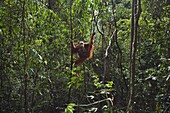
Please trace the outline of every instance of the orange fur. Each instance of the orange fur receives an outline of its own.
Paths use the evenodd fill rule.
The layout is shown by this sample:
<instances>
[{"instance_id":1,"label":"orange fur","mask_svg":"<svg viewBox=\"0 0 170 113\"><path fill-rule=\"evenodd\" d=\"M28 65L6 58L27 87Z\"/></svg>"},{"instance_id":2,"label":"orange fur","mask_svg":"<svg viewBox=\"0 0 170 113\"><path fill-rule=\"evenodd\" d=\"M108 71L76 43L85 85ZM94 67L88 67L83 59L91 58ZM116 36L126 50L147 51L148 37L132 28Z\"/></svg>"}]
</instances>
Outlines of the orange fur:
<instances>
[{"instance_id":1,"label":"orange fur","mask_svg":"<svg viewBox=\"0 0 170 113\"><path fill-rule=\"evenodd\" d=\"M85 43L81 41L81 43L80 43L75 46L73 42L71 42L71 48L72 54L76 54L76 52L79 56L79 60L78 58L75 62L74 61L75 65L79 65L83 63L87 58L87 60L91 58L92 58L93 53L94 49L94 35L97 33L93 33L90 38L90 41L86 43Z\"/></svg>"}]
</instances>

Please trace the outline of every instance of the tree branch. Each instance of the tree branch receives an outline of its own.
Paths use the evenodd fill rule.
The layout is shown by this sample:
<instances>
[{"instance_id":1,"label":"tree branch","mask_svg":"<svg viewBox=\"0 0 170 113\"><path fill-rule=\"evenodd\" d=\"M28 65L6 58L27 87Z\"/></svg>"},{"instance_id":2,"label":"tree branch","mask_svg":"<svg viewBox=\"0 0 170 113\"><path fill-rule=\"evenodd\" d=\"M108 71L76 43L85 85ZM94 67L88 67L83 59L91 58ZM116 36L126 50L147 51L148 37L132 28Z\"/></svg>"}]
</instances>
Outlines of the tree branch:
<instances>
[{"instance_id":1,"label":"tree branch","mask_svg":"<svg viewBox=\"0 0 170 113\"><path fill-rule=\"evenodd\" d=\"M102 33L98 26L98 18L97 20L95 19L99 17L98 16L97 14L95 17L94 15L94 21L96 25L98 33L99 32L103 37L104 33Z\"/></svg>"},{"instance_id":2,"label":"tree branch","mask_svg":"<svg viewBox=\"0 0 170 113\"><path fill-rule=\"evenodd\" d=\"M109 98L107 98L99 101L98 101L88 104L84 104L76 105L74 106L82 107L86 107L91 106L96 104L101 103L105 101L110 101L110 102L113 107L113 101L112 103L113 99Z\"/></svg>"},{"instance_id":3,"label":"tree branch","mask_svg":"<svg viewBox=\"0 0 170 113\"><path fill-rule=\"evenodd\" d=\"M108 55L108 51L111 45L112 40L110 40L109 43L109 44L106 49L104 58L106 58ZM116 30L112 33L111 38L112 39L113 39L114 34L115 36Z\"/></svg>"}]
</instances>

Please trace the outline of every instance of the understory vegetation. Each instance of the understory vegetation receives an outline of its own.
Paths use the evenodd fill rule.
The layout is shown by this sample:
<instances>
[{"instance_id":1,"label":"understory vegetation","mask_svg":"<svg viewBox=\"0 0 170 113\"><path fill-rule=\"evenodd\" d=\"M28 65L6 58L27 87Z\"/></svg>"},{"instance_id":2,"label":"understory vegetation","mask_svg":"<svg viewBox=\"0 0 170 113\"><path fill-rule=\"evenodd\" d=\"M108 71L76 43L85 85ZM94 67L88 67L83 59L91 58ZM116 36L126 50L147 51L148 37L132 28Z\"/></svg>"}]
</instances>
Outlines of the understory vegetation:
<instances>
[{"instance_id":1,"label":"understory vegetation","mask_svg":"<svg viewBox=\"0 0 170 113\"><path fill-rule=\"evenodd\" d=\"M74 113L124 113L128 111L135 113L168 113L170 110L170 24L170 0L82 0L1 0L0 3L0 113ZM72 56L70 42L73 41L77 43L82 40L88 42L93 31L97 33L94 38L94 50L93 57L82 64L78 66L71 65L71 59L76 60L78 56ZM136 20L136 33L136 38L132 39L133 25L133 7L134 9L134 16ZM136 6L131 5L136 1Z\"/></svg>"}]
</instances>

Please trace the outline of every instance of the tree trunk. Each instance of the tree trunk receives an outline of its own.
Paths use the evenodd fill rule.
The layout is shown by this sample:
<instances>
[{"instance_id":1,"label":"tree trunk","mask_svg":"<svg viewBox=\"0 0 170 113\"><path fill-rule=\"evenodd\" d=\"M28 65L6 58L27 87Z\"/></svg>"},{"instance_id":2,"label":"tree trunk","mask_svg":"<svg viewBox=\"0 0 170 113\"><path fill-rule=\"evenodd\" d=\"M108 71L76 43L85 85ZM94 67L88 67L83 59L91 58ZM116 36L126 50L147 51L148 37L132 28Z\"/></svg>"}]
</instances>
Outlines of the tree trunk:
<instances>
[{"instance_id":1,"label":"tree trunk","mask_svg":"<svg viewBox=\"0 0 170 113\"><path fill-rule=\"evenodd\" d=\"M138 37L137 33L138 29L137 31L138 25L138 21L142 10L141 9L141 4L140 0L133 0L132 3L132 9L131 24L131 38L130 53L130 69L129 84L129 99L127 109L127 113L132 113L133 111L134 95L134 86L135 70L135 63L136 61L135 56L137 48L137 41Z\"/></svg>"},{"instance_id":2,"label":"tree trunk","mask_svg":"<svg viewBox=\"0 0 170 113\"><path fill-rule=\"evenodd\" d=\"M73 26L72 26L72 4L73 4L73 1L72 0L70 0L70 39L71 39L71 42L73 40ZM71 61L70 61L71 66L70 66L71 73L70 73L70 82L72 77L72 70L73 70L73 65L72 64L73 64L73 55L72 52L70 54L71 54ZM69 92L68 92L68 103L70 103L71 100L71 89L72 87L70 85ZM71 50L70 50L71 51Z\"/></svg>"},{"instance_id":3,"label":"tree trunk","mask_svg":"<svg viewBox=\"0 0 170 113\"><path fill-rule=\"evenodd\" d=\"M26 45L25 47L26 43L26 33L25 29L26 31L25 24L25 3L26 5L25 1L23 1L22 8L22 30L23 42L24 46L23 46L24 60L24 68L23 66L24 70L24 107L25 113L29 113L28 102L28 96L27 98L28 94L27 96L28 88L28 81L27 66L27 60L26 49Z\"/></svg>"}]
</instances>

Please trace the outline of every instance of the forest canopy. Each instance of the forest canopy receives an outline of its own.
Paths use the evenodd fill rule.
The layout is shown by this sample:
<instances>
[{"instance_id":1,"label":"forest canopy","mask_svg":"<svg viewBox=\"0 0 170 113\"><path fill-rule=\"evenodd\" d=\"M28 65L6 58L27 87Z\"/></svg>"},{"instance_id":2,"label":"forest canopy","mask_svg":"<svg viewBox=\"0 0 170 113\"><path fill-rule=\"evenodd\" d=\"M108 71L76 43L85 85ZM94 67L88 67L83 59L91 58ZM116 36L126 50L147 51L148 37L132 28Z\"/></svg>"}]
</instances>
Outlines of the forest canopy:
<instances>
[{"instance_id":1,"label":"forest canopy","mask_svg":"<svg viewBox=\"0 0 170 113\"><path fill-rule=\"evenodd\" d=\"M0 3L0 113L74 113L72 112L81 113L132 113L168 113L170 110L170 29L170 0L1 0ZM72 63L81 56L79 55L73 55L71 51L71 43L73 40L77 45L80 41L89 42L91 34L96 33L94 37L94 52L91 58L83 60L83 63L77 66ZM88 54L85 50L82 55Z\"/></svg>"}]
</instances>

